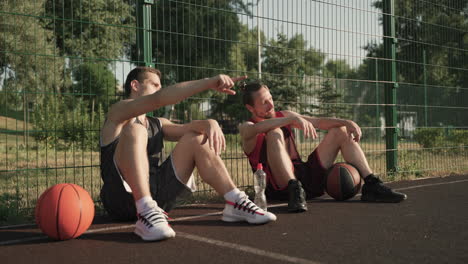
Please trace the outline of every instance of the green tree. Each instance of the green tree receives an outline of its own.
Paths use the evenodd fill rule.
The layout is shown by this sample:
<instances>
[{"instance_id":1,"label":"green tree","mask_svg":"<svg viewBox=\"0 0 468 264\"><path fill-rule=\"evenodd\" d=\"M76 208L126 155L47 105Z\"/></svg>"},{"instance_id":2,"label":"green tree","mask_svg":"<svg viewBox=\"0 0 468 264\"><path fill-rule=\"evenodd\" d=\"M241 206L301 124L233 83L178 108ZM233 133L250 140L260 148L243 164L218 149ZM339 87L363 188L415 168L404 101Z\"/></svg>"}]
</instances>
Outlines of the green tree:
<instances>
[{"instance_id":1,"label":"green tree","mask_svg":"<svg viewBox=\"0 0 468 264\"><path fill-rule=\"evenodd\" d=\"M252 80L258 76L258 47L257 40L258 36L257 27L249 30L247 25L241 25L240 31L238 34L238 42L233 45L230 52L230 60L232 63L232 67L236 72L232 75L238 75L247 74ZM246 119L249 114L242 102L242 92L237 91L236 95L228 96L220 96L215 94L217 100L213 100L211 104L212 112L218 114L218 116L212 116L218 119L221 117L224 119L236 120L239 122ZM260 30L260 37L261 43L265 43L266 39L264 33Z\"/></svg>"},{"instance_id":2,"label":"green tree","mask_svg":"<svg viewBox=\"0 0 468 264\"><path fill-rule=\"evenodd\" d=\"M45 28L54 32L55 36L54 40L56 45L59 49L60 55L64 55L82 58L101 60L119 59L130 46L129 40L135 40L135 28L134 9L127 1L115 0L91 0L67 1L45 0L45 16L43 23Z\"/></svg>"},{"instance_id":3,"label":"green tree","mask_svg":"<svg viewBox=\"0 0 468 264\"><path fill-rule=\"evenodd\" d=\"M0 1L0 9L3 13L0 17L0 32L1 36L0 45L0 77L0 103L2 107L2 115L8 115L12 112L22 111L23 115L21 119L25 121L23 129L26 137L30 128L26 126L32 122L30 112L35 111L43 104L47 95L60 93L60 88L64 83L62 74L64 67L64 59L56 56L55 46L53 41L53 32L42 27L38 17L42 17L42 8L44 1L6 1Z\"/></svg>"},{"instance_id":4,"label":"green tree","mask_svg":"<svg viewBox=\"0 0 468 264\"><path fill-rule=\"evenodd\" d=\"M355 78L355 72L347 62L343 59L339 59L337 60L329 60L325 63L324 70L324 76L329 77L331 77L339 79L351 79Z\"/></svg>"},{"instance_id":5,"label":"green tree","mask_svg":"<svg viewBox=\"0 0 468 264\"><path fill-rule=\"evenodd\" d=\"M335 117L344 118L347 114L347 107L343 103L343 95L338 90L336 86L337 85L332 82L337 79L324 78L321 84L321 88L317 92L317 96L319 103L317 107L319 111L318 116L327 117Z\"/></svg>"},{"instance_id":6,"label":"green tree","mask_svg":"<svg viewBox=\"0 0 468 264\"><path fill-rule=\"evenodd\" d=\"M153 38L153 59L164 75L172 76L171 81L179 82L189 80L203 78L221 73L226 73L226 69L231 68L233 63L232 48L237 42L241 26L236 12L250 13L249 9L252 4L247 4L240 0L230 0L224 1L208 0L200 4L193 4L191 0L174 1L162 0L156 2L154 6L155 11L152 22L154 31ZM213 102L224 100L222 96L208 91L202 94L197 95L198 100L187 100L174 108L185 112L176 116L188 118L187 122L198 115L189 104L199 105L207 98L212 98ZM136 49L132 49L131 58L137 60Z\"/></svg>"},{"instance_id":7,"label":"green tree","mask_svg":"<svg viewBox=\"0 0 468 264\"><path fill-rule=\"evenodd\" d=\"M177 82L193 79L202 78L209 76L231 67L229 55L232 46L237 40L241 28L238 16L235 12L241 10L249 13L248 6L242 1L236 0L220 1L212 0L204 1L202 5L193 5L191 0L175 1L162 0L155 3L155 10L152 22L155 33L153 37L153 57L156 63L160 64L164 74L171 72L175 72ZM132 52L132 58L137 60L137 54Z\"/></svg>"},{"instance_id":8,"label":"green tree","mask_svg":"<svg viewBox=\"0 0 468 264\"><path fill-rule=\"evenodd\" d=\"M277 40L273 39L269 41L262 56L264 59L262 66L262 78L269 87L277 105L281 108L292 105L299 108L303 107L299 103L301 97L308 97L313 96L314 92L311 86L307 84L305 76L316 76L320 74L320 70L324 63L325 55L319 51L311 47L307 47L307 43L301 34L295 35L289 41L285 35L281 33L277 35Z\"/></svg>"},{"instance_id":9,"label":"green tree","mask_svg":"<svg viewBox=\"0 0 468 264\"><path fill-rule=\"evenodd\" d=\"M116 87L118 86L118 82L113 74L104 63L85 63L80 65L73 71L73 75L76 82L73 86L73 93L81 96L88 104L89 109L93 112L98 104L102 105L104 109L107 109L109 105L115 102L116 98Z\"/></svg>"},{"instance_id":10,"label":"green tree","mask_svg":"<svg viewBox=\"0 0 468 264\"><path fill-rule=\"evenodd\" d=\"M250 76L257 77L258 71L258 38L260 38L260 43L266 44L266 38L264 32L260 30L260 34L258 34L257 27L249 30L247 25L241 24L236 43L232 45L229 55L231 63L231 68L235 70L240 73L246 73Z\"/></svg>"},{"instance_id":11,"label":"green tree","mask_svg":"<svg viewBox=\"0 0 468 264\"><path fill-rule=\"evenodd\" d=\"M397 49L397 57L399 61L397 68L400 87L398 91L398 103L405 105L423 104L424 93L423 84L427 84L428 105L464 107L466 103L459 99L468 94L468 90L460 87L468 87L468 79L467 74L468 62L465 51L468 47L468 40L465 33L468 29L468 25L465 13L468 4L468 0L456 1L442 0L437 2L437 7L429 8L430 4L421 5L420 1L402 0L395 1ZM461 111L451 111L447 109L439 109L435 111L430 111L429 116L430 127L439 123L457 125L462 125L468 123L468 116ZM374 6L382 10L384 1L375 1ZM373 50L380 54L383 49L382 45L375 45ZM423 124L424 113L422 111L418 114L419 124ZM426 65L423 64L425 55ZM368 68L374 67L369 63Z\"/></svg>"}]
</instances>

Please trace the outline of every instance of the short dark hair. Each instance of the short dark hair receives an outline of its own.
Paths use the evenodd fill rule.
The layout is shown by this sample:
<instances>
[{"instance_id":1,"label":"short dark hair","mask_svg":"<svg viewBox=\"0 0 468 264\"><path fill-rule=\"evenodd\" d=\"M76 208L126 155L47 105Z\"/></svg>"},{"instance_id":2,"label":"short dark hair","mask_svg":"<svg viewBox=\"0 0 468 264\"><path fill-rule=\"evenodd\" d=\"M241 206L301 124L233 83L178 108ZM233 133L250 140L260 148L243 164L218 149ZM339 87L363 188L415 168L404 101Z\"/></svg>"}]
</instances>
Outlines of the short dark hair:
<instances>
[{"instance_id":1,"label":"short dark hair","mask_svg":"<svg viewBox=\"0 0 468 264\"><path fill-rule=\"evenodd\" d=\"M161 78L161 73L158 69L149 67L139 66L130 71L128 75L127 76L124 87L124 94L127 99L130 96L131 92L131 82L134 80L138 80L139 82L143 82L146 76L145 76L147 72L153 73L157 75Z\"/></svg>"},{"instance_id":2,"label":"short dark hair","mask_svg":"<svg viewBox=\"0 0 468 264\"><path fill-rule=\"evenodd\" d=\"M268 89L267 85L260 81L252 81L252 82L244 84L244 86L242 89L243 93L243 97L242 97L244 106L245 105L248 105L247 104L252 106L254 105L254 101L253 94L259 90L263 87L267 88Z\"/></svg>"}]
</instances>

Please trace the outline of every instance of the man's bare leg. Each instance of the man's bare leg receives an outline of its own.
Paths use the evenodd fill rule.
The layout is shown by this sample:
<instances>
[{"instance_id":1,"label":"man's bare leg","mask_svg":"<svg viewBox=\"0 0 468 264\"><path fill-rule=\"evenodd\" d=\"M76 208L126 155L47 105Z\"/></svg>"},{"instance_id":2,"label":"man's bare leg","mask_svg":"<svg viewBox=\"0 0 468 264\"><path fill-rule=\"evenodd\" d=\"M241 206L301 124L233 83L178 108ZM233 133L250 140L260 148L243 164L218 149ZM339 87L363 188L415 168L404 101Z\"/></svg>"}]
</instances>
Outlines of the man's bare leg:
<instances>
[{"instance_id":1,"label":"man's bare leg","mask_svg":"<svg viewBox=\"0 0 468 264\"><path fill-rule=\"evenodd\" d=\"M219 194L223 195L235 188L235 186L221 158L210 148L207 142L202 145L203 136L193 133L186 133L179 141L173 151L172 157L177 174L183 183L187 183L195 167L197 168L202 179L216 190Z\"/></svg>"},{"instance_id":2,"label":"man's bare leg","mask_svg":"<svg viewBox=\"0 0 468 264\"><path fill-rule=\"evenodd\" d=\"M269 166L276 183L280 188L287 186L289 181L296 178L293 171L293 165L291 161L290 157L286 150L286 147L283 133L281 129L277 128L270 131L266 134L267 154L268 162L268 166Z\"/></svg>"},{"instance_id":3,"label":"man's bare leg","mask_svg":"<svg viewBox=\"0 0 468 264\"><path fill-rule=\"evenodd\" d=\"M330 168L335 162L337 155L340 150L345 161L352 164L357 167L362 177L366 177L372 173L366 158L359 144L350 138L349 134L347 132L345 127L338 128L334 128L330 129L324 138L317 147L318 153L319 158L325 168Z\"/></svg>"},{"instance_id":4,"label":"man's bare leg","mask_svg":"<svg viewBox=\"0 0 468 264\"><path fill-rule=\"evenodd\" d=\"M167 239L175 236L175 232L168 224L166 217L151 196L149 185L149 166L146 148L148 139L147 130L143 125L134 123L129 123L123 129L121 133L114 157L121 174L130 187L135 201L138 215L138 220L135 226L135 234L139 235L144 240L149 241Z\"/></svg>"},{"instance_id":5,"label":"man's bare leg","mask_svg":"<svg viewBox=\"0 0 468 264\"><path fill-rule=\"evenodd\" d=\"M132 190L133 196L136 202L144 196L151 196L149 185L149 167L146 149L147 145L147 137L148 137L146 128L140 124L130 122L123 129L121 133L114 157L120 172Z\"/></svg>"},{"instance_id":6,"label":"man's bare leg","mask_svg":"<svg viewBox=\"0 0 468 264\"><path fill-rule=\"evenodd\" d=\"M323 166L327 168L331 167L334 163L339 150L341 150L344 160L357 167L365 183L362 188L361 200L368 202L390 202L394 203L403 201L408 198L405 194L393 191L390 187L385 186L381 180L374 176L369 166L366 158L359 144L352 140L347 132L345 127L331 129L316 149L318 149L318 154Z\"/></svg>"},{"instance_id":7,"label":"man's bare leg","mask_svg":"<svg viewBox=\"0 0 468 264\"><path fill-rule=\"evenodd\" d=\"M287 186L288 194L288 212L302 212L307 211L307 206L305 193L300 182L296 180L293 170L293 165L290 157L286 150L286 145L283 132L279 127L270 131L266 134L267 154L268 164L278 187L282 188Z\"/></svg>"},{"instance_id":8,"label":"man's bare leg","mask_svg":"<svg viewBox=\"0 0 468 264\"><path fill-rule=\"evenodd\" d=\"M253 224L259 224L277 220L276 216L269 212L264 211L251 202L245 193L239 191L233 182L221 158L210 148L207 142L203 143L203 136L193 133L188 133L179 140L172 154L173 163L179 178L183 183L187 183L195 166L197 168L202 179L226 199L226 203L223 212L222 220L228 222L246 221Z\"/></svg>"}]
</instances>

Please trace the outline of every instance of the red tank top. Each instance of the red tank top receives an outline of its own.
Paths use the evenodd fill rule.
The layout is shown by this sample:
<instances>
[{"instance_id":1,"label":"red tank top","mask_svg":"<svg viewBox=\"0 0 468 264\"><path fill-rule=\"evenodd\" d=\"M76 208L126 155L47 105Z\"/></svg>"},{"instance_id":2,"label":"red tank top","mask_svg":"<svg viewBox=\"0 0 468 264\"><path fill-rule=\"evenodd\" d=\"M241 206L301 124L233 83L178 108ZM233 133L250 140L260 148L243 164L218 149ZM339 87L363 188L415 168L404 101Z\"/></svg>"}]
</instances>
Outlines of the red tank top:
<instances>
[{"instance_id":1,"label":"red tank top","mask_svg":"<svg viewBox=\"0 0 468 264\"><path fill-rule=\"evenodd\" d=\"M265 139L266 133L257 134L256 140L256 144L254 150L250 153L245 153L247 156L253 172L255 171L258 163L262 163L264 170L267 175L267 182L272 185L273 188L278 190L280 189L274 180L267 160L267 144L265 143ZM293 164L298 163L302 163L302 161L296 147L295 141L295 137L290 125L288 125L281 128L283 132L287 151L290 157ZM284 114L280 111L275 112L276 118L284 117ZM258 123L250 118L250 122Z\"/></svg>"}]
</instances>

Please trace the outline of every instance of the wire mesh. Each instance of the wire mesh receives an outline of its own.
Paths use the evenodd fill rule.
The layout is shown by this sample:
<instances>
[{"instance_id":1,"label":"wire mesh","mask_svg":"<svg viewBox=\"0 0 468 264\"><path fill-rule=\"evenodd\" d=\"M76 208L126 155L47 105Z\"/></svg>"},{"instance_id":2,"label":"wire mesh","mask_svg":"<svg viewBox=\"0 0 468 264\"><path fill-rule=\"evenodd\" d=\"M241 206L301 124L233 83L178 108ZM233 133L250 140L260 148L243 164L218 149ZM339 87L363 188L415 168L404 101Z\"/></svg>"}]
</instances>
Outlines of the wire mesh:
<instances>
[{"instance_id":1,"label":"wire mesh","mask_svg":"<svg viewBox=\"0 0 468 264\"><path fill-rule=\"evenodd\" d=\"M151 9L152 61L161 71L163 87L182 81L204 78L223 73L233 76L247 74L250 79L260 79L269 85L278 109L290 109L309 115L345 118L356 121L363 130L362 146L372 168L386 180L467 172L468 118L467 112L468 84L466 61L467 1L392 0L326 0L320 1L238 0L161 0L153 3ZM21 221L21 216L30 215L38 197L47 187L60 182L71 182L83 185L98 202L101 183L99 172L99 132L109 106L122 98L122 85L128 72L136 65L146 63L138 59L142 51L137 42L137 1L91 0L69 1L38 0L30 2L6 0L0 3L0 224ZM237 125L250 117L238 96L225 96L207 92L192 97L179 104L158 109L154 114L182 123L198 119L214 118L221 124L227 140L227 151L221 155L236 185L244 189L252 185L251 169L242 150ZM390 151L385 140L387 128L384 111L389 104L385 94L392 61L385 53L384 40L383 19L383 4L394 1L396 68L397 95L396 99L398 142L397 173L387 171L386 155ZM300 131L296 131L300 153L305 158L320 142L303 139ZM197 177L199 194L213 191ZM167 142L165 155L169 154L175 144Z\"/></svg>"}]
</instances>

